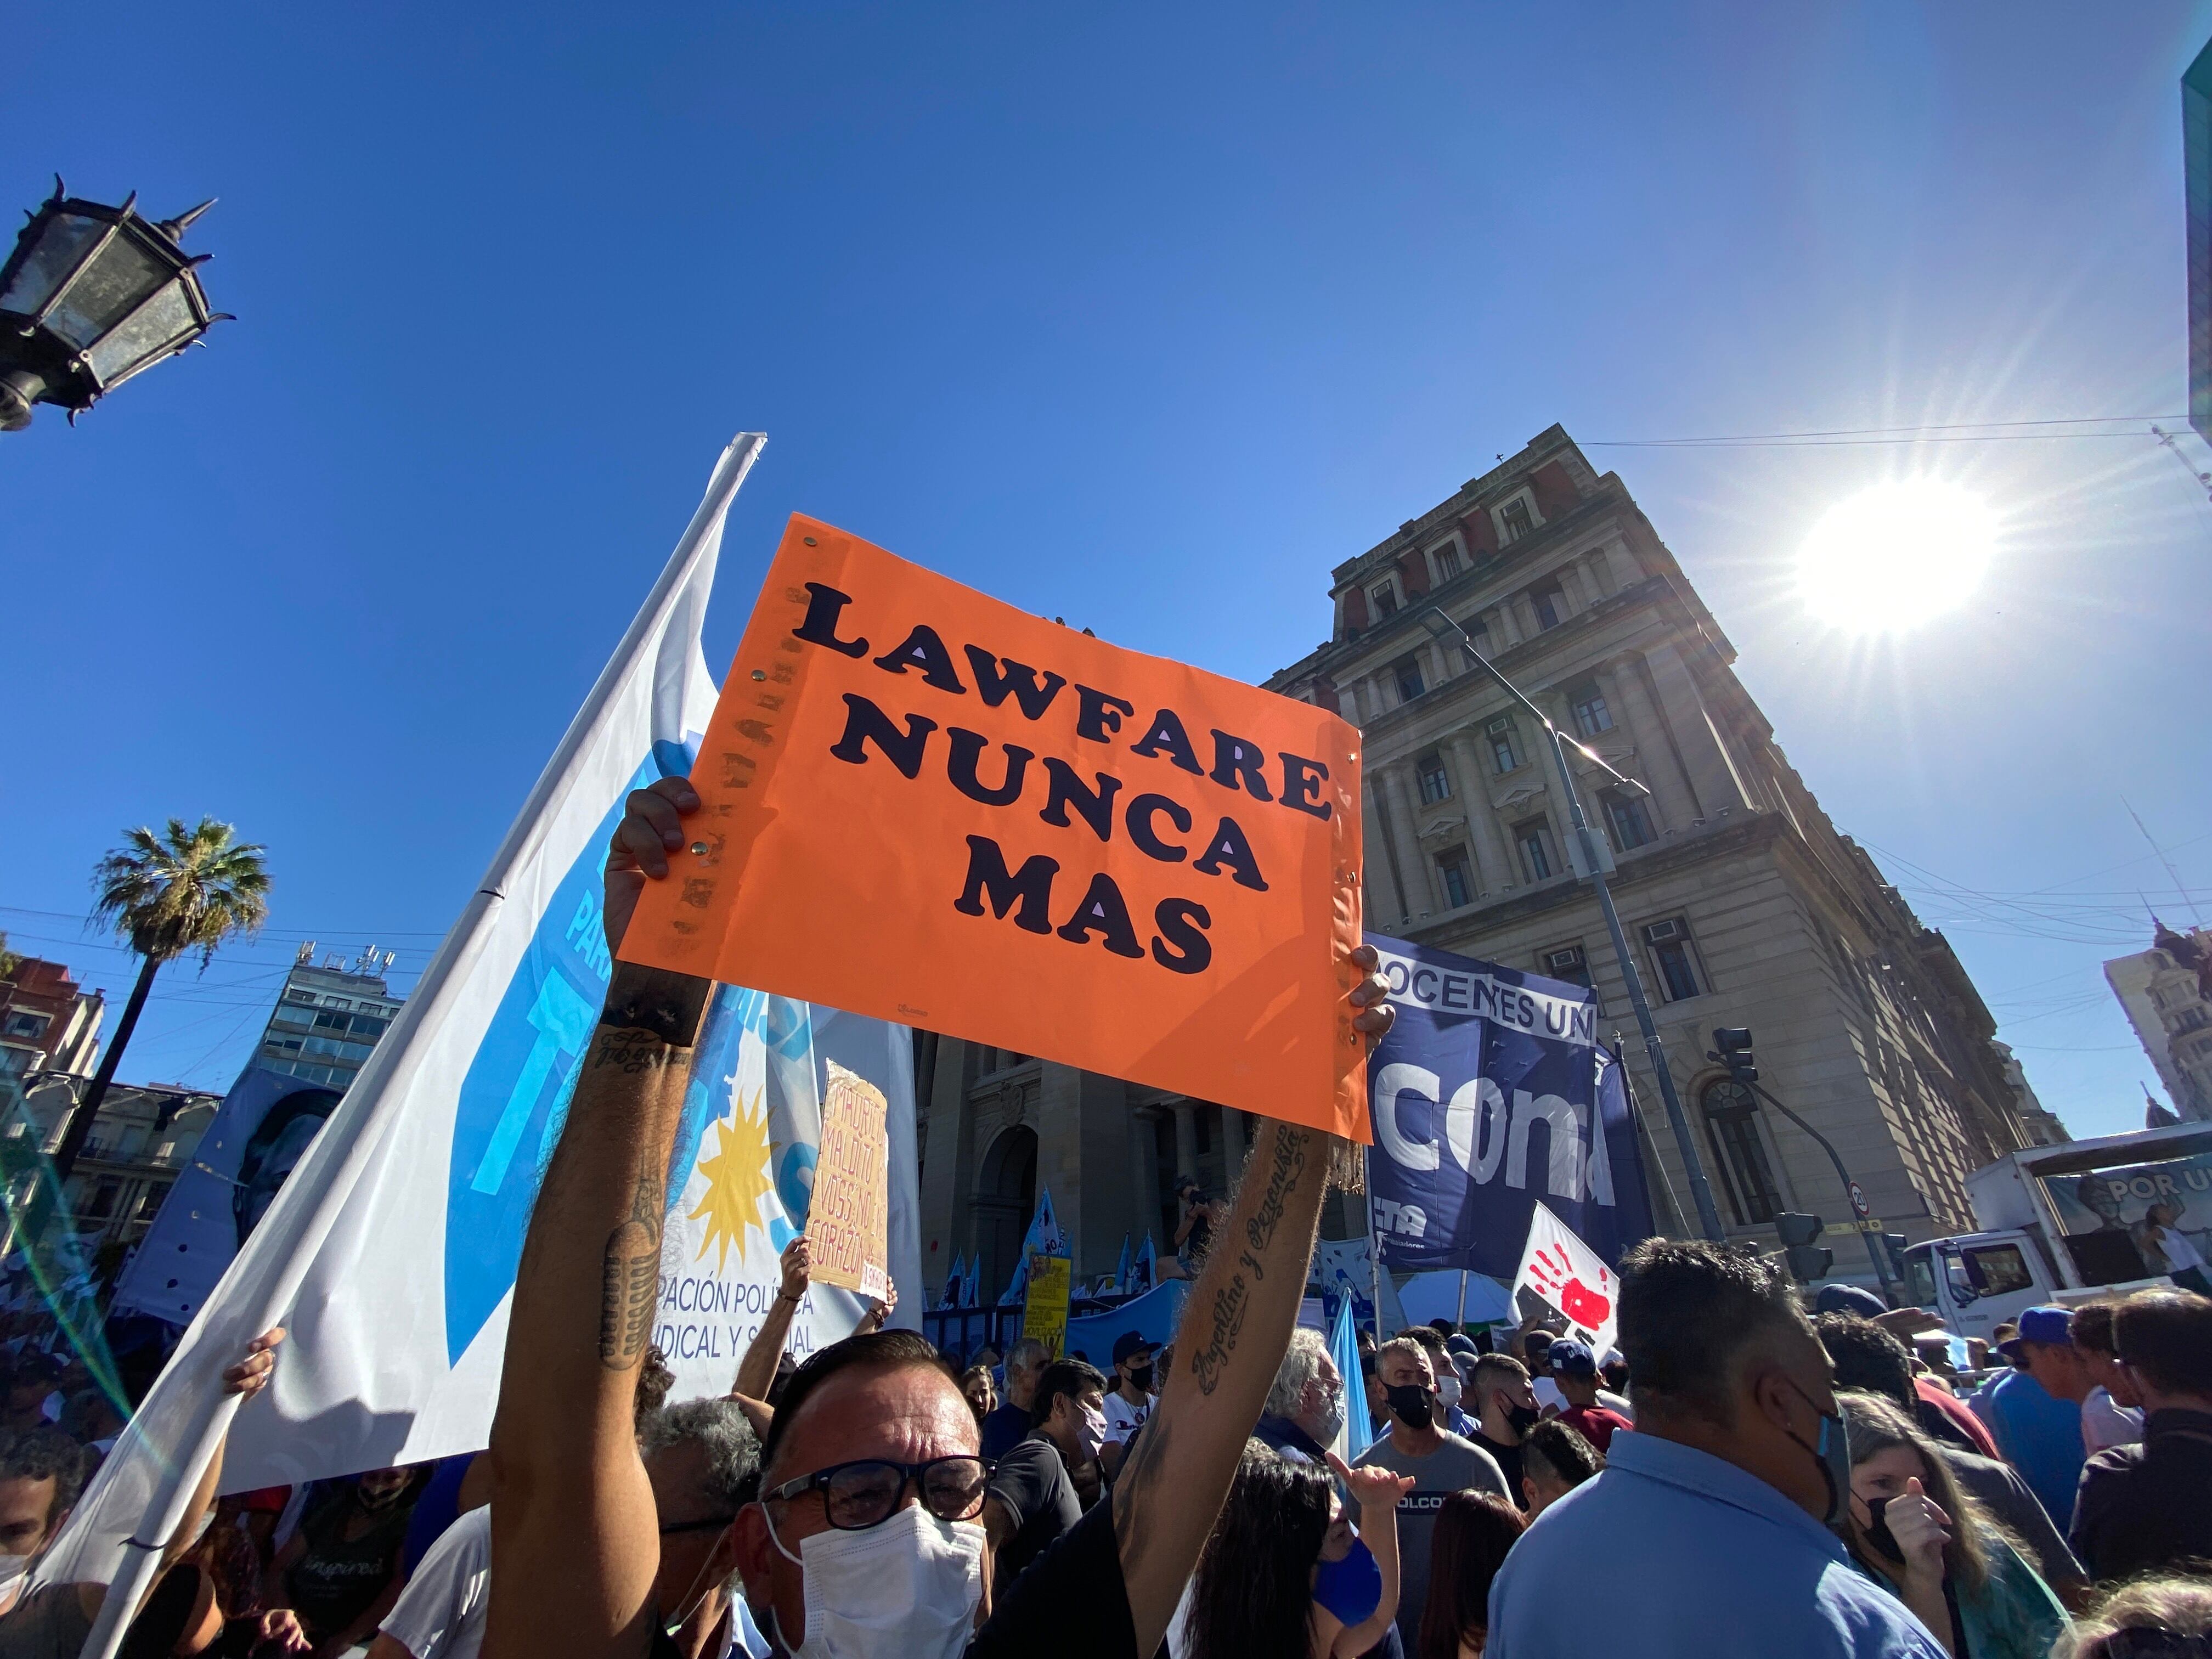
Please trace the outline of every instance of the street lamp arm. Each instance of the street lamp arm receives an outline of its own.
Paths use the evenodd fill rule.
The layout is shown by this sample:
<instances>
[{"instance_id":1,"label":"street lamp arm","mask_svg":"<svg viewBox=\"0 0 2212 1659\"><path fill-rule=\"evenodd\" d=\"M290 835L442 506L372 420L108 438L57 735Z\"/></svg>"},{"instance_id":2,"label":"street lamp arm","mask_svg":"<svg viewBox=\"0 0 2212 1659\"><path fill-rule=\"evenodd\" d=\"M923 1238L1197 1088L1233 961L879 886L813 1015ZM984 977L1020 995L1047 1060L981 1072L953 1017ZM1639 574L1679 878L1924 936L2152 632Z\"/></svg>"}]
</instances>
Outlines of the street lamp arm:
<instances>
[{"instance_id":1,"label":"street lamp arm","mask_svg":"<svg viewBox=\"0 0 2212 1659\"><path fill-rule=\"evenodd\" d=\"M1856 1184L1836 1149L1826 1138L1761 1084L1752 1080L1746 1086L1785 1116L1820 1146L1827 1155L1848 1196ZM1860 1231L1878 1280L1887 1293L1894 1282L1872 1233L1861 1227ZM1853 1207L1853 1219L1855 1227L1863 1219Z\"/></svg>"},{"instance_id":2,"label":"street lamp arm","mask_svg":"<svg viewBox=\"0 0 2212 1659\"><path fill-rule=\"evenodd\" d=\"M1619 785L1650 797L1651 791L1641 781L1624 775L1582 741L1562 732L1545 712L1505 676L1481 653L1465 629L1439 607L1429 606L1421 614L1421 621L1435 638L1456 640L1467 658L1539 721L1553 741L1570 745Z\"/></svg>"}]
</instances>

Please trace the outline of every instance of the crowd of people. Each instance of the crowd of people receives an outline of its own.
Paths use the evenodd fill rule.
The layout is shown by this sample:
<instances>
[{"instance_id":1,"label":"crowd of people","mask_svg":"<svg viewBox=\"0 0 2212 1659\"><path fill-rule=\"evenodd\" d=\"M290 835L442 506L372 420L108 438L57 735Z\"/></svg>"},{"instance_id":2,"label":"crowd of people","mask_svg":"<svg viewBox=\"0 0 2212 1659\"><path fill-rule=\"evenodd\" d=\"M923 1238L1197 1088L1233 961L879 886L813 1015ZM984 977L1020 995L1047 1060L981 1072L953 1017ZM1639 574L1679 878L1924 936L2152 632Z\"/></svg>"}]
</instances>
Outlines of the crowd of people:
<instances>
[{"instance_id":1,"label":"crowd of people","mask_svg":"<svg viewBox=\"0 0 2212 1659\"><path fill-rule=\"evenodd\" d=\"M1186 1195L1188 1296L1171 1346L1127 1331L1097 1363L1023 1339L1000 1353L945 1354L876 1305L854 1334L790 1363L789 1328L810 1284L805 1238L784 1251L778 1295L722 1396L667 1405L671 1375L645 1340L669 1161L704 994L700 983L619 963L525 1244L490 1447L479 1455L217 1499L218 1453L129 1623L125 1654L386 1659L692 1659L1060 1656L1167 1659L1534 1659L1596 1650L1634 1656L1875 1655L1915 1659L2212 1659L2212 1302L2184 1285L2027 1312L1978 1353L1866 1291L1830 1285L1810 1306L1776 1261L1746 1248L1652 1238L1620 1261L1616 1346L1605 1352L1540 1319L1502 1336L1443 1322L1361 1338L1358 1378L1340 1374L1321 1334L1297 1324L1324 1195L1356 1166L1327 1135L1267 1122L1231 1195ZM75 1659L110 1591L31 1573L121 1424L117 1402L21 1343L0 1357L0 1659ZM679 783L633 795L608 865L610 945L696 804ZM1354 955L1353 1030L1370 1041L1391 1018L1370 951ZM282 1359L283 1332L269 1332L223 1376L250 1402ZM1355 1418L1370 1443L1342 1456Z\"/></svg>"}]
</instances>

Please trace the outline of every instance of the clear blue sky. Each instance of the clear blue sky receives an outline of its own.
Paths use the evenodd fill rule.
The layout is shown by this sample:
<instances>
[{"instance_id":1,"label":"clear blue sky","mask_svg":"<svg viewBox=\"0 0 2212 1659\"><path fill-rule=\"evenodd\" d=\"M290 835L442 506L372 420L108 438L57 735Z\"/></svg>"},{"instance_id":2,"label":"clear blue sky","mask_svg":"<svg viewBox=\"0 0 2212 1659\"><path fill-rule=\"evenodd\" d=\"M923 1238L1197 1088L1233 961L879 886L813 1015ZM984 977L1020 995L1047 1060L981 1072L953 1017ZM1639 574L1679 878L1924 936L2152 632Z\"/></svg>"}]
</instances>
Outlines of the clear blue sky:
<instances>
[{"instance_id":1,"label":"clear blue sky","mask_svg":"<svg viewBox=\"0 0 2212 1659\"><path fill-rule=\"evenodd\" d=\"M2080 1133L2136 1127L2147 1066L2098 969L2145 939L2137 897L2187 914L2121 805L2132 801L2212 908L2212 815L2201 695L2212 597L2212 509L2180 463L2144 438L1780 448L1599 448L1597 441L2050 416L2176 415L2186 406L2179 74L2212 28L2206 4L2000 4L1065 9L819 5L18 8L0 204L34 204L58 168L74 190L169 210L219 194L192 235L215 302L240 317L69 429L54 412L0 444L11 742L0 822L0 927L121 998L129 963L80 933L89 866L128 823L212 812L270 847L276 889L268 941L166 975L125 1074L222 1087L247 1051L294 940L395 946L411 983L688 515L721 441L757 427L772 441L730 521L708 655L726 662L783 516L803 508L1014 602L1143 648L1258 679L1324 636L1328 572L1556 420L1625 479L1722 619L1792 763L1958 947L2045 1099ZM1803 619L1788 562L1823 509L1873 479L1924 471L1984 489L2006 514L2000 561L1977 603L1880 650L1846 647Z\"/></svg>"}]
</instances>

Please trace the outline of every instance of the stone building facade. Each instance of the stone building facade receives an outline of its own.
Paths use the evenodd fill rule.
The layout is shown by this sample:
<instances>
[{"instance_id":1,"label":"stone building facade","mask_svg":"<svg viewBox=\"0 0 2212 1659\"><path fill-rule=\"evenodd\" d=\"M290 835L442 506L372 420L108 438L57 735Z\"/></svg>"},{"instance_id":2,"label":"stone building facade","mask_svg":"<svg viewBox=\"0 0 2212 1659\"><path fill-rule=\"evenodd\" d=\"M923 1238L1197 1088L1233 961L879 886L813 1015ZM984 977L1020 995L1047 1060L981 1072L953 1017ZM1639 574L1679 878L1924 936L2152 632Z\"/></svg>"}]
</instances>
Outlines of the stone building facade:
<instances>
[{"instance_id":1,"label":"stone building facade","mask_svg":"<svg viewBox=\"0 0 2212 1659\"><path fill-rule=\"evenodd\" d=\"M1768 722L1733 672L1734 647L1616 475L1599 475L1557 426L1334 573L1332 638L1267 682L1270 690L1333 708L1361 728L1368 929L1595 987L1608 1030L1625 1034L1656 1218L1667 1231L1697 1231L1685 1176L1593 896L1567 869L1567 814L1541 729L1421 620L1438 605L1557 723L1650 793L1619 792L1578 756L1577 787L1616 854L1615 896L1717 1206L1731 1235L1773 1245L1776 1212L1809 1210L1841 1234L1850 1206L1820 1148L1705 1060L1713 1026L1752 1027L1764 1083L1833 1142L1887 1228L1917 1238L1971 1229L1966 1175L2038 1137L1994 1041L1995 1023L1942 934L1924 927L1863 849L1838 833L1777 745ZM1240 1114L950 1039L933 1045L924 1077L923 1261L933 1273L956 1251L984 1251L987 1291L1010 1274L1021 1218L1042 1181L1075 1243L1078 1279L1112 1271L1124 1231L1167 1241L1172 1180L1184 1169L1214 1187L1232 1176L1249 1134ZM1870 1278L1863 1251L1841 1248L1838 1273ZM1360 1218L1346 1205L1327 1231L1356 1232Z\"/></svg>"},{"instance_id":2,"label":"stone building facade","mask_svg":"<svg viewBox=\"0 0 2212 1659\"><path fill-rule=\"evenodd\" d=\"M2179 1114L2184 1120L2212 1120L2212 933L2198 927L2181 933L2159 923L2150 950L2105 963L2105 974Z\"/></svg>"}]
</instances>

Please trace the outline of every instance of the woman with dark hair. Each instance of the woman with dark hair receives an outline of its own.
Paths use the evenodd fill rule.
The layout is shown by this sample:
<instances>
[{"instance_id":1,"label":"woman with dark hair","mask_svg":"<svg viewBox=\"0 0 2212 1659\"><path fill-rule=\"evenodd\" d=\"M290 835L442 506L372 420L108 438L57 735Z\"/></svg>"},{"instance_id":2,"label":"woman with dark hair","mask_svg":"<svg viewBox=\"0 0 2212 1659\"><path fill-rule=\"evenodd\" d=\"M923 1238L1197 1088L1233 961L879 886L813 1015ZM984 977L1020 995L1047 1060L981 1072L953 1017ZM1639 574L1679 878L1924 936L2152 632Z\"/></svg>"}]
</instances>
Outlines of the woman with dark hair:
<instances>
[{"instance_id":1,"label":"woman with dark hair","mask_svg":"<svg viewBox=\"0 0 2212 1659\"><path fill-rule=\"evenodd\" d=\"M1382 1641L1398 1610L1395 1505L1413 1482L1380 1468L1349 1468L1332 1455L1329 1466L1360 1508L1358 1531L1340 1513L1329 1469L1285 1458L1258 1440L1249 1441L1226 1502L1194 1573L1182 1659L1241 1659L1261 1654L1271 1659L1354 1659Z\"/></svg>"},{"instance_id":2,"label":"woman with dark hair","mask_svg":"<svg viewBox=\"0 0 2212 1659\"><path fill-rule=\"evenodd\" d=\"M1507 1498L1469 1490L1449 1494L1443 1500L1434 1529L1427 1604L1420 1623L1417 1659L1477 1659L1486 1643L1490 1590L1496 1573L1527 1523L1517 1509Z\"/></svg>"},{"instance_id":3,"label":"woman with dark hair","mask_svg":"<svg viewBox=\"0 0 2212 1659\"><path fill-rule=\"evenodd\" d=\"M1531 1428L1523 1443L1523 1479L1531 1521L1553 1503L1604 1468L1604 1457L1574 1426L1556 1418L1541 1422Z\"/></svg>"},{"instance_id":4,"label":"woman with dark hair","mask_svg":"<svg viewBox=\"0 0 2212 1659\"><path fill-rule=\"evenodd\" d=\"M1846 1425L1852 1468L1846 1541L1858 1564L1903 1601L1955 1656L1974 1659L2044 1659L2068 1627L2067 1614L2054 1594L1990 1513L1959 1486L1948 1462L1902 1408L1881 1396L1844 1389L1835 1395Z\"/></svg>"}]
</instances>

